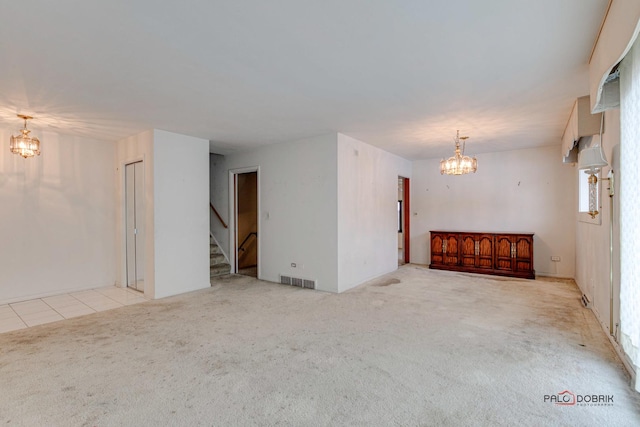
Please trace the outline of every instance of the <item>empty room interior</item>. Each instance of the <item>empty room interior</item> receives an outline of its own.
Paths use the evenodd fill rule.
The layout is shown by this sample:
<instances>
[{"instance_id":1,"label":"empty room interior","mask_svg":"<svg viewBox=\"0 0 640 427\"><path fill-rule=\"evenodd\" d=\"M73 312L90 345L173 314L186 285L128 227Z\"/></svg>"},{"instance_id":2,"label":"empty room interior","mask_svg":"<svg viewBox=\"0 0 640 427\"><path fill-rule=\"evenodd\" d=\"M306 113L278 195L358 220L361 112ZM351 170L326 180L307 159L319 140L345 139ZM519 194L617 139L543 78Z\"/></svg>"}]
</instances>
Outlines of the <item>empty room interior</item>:
<instances>
[{"instance_id":1,"label":"empty room interior","mask_svg":"<svg viewBox=\"0 0 640 427\"><path fill-rule=\"evenodd\" d=\"M510 0L201 2L164 1L44 2L30 0L0 4L0 191L0 423L7 425L640 425L640 72L640 3L636 0Z\"/></svg>"}]
</instances>

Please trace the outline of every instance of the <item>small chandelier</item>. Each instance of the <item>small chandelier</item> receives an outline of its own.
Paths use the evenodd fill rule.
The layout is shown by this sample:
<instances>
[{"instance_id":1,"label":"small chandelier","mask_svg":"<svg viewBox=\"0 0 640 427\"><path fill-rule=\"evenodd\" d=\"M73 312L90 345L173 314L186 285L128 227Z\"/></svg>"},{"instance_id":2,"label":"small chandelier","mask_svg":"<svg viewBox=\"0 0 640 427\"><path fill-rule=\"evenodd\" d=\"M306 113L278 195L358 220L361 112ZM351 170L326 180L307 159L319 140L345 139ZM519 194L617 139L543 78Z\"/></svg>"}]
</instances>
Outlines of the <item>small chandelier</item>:
<instances>
[{"instance_id":1,"label":"small chandelier","mask_svg":"<svg viewBox=\"0 0 640 427\"><path fill-rule=\"evenodd\" d=\"M440 174L457 175L467 174L471 172L475 173L477 169L477 159L473 157L464 156L464 152L467 136L460 137L458 129L455 139L455 155L446 160L442 159L440 163ZM464 141L462 149L460 147L460 140Z\"/></svg>"},{"instance_id":2,"label":"small chandelier","mask_svg":"<svg viewBox=\"0 0 640 427\"><path fill-rule=\"evenodd\" d=\"M27 120L31 119L34 117L19 114L18 117L24 120L24 128L20 130L21 134L16 136L11 135L10 142L10 150L12 153L20 155L26 159L26 158L41 154L40 147L40 142L38 138L29 136L30 130L27 129Z\"/></svg>"}]
</instances>

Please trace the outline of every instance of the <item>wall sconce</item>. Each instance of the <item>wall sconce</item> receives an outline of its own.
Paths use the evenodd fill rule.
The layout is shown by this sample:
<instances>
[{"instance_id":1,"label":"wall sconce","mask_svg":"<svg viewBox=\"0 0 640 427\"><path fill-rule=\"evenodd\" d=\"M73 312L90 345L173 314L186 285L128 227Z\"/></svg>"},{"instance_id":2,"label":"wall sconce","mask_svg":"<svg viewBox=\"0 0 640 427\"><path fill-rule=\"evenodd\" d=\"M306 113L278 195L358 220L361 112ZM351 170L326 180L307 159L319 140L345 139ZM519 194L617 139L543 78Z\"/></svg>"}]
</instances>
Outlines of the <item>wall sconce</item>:
<instances>
[{"instance_id":1,"label":"wall sconce","mask_svg":"<svg viewBox=\"0 0 640 427\"><path fill-rule=\"evenodd\" d=\"M27 120L34 118L26 115L18 114L18 117L24 120L24 128L20 130L21 134L14 136L12 135L10 139L10 150L12 153L20 155L26 159L26 158L41 154L40 147L40 142L38 138L28 135L31 131L27 129Z\"/></svg>"},{"instance_id":2,"label":"wall sconce","mask_svg":"<svg viewBox=\"0 0 640 427\"><path fill-rule=\"evenodd\" d=\"M598 204L597 179L596 174L604 167L608 165L600 145L581 150L579 154L579 169L590 175L588 179L589 189L589 215L594 219L598 213Z\"/></svg>"}]
</instances>

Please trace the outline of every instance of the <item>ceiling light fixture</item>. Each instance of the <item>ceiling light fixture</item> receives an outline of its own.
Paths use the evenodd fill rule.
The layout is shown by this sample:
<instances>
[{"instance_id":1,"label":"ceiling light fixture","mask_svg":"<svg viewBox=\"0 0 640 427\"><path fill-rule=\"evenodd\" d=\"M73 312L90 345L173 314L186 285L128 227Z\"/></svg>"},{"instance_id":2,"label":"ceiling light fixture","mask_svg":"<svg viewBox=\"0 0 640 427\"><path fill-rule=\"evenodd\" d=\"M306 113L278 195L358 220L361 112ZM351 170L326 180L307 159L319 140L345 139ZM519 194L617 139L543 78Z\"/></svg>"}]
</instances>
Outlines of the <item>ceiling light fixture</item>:
<instances>
[{"instance_id":1,"label":"ceiling light fixture","mask_svg":"<svg viewBox=\"0 0 640 427\"><path fill-rule=\"evenodd\" d=\"M10 150L12 153L20 155L26 159L26 158L41 154L40 147L40 142L38 138L29 136L30 130L27 129L27 120L34 118L26 115L18 114L18 118L24 119L24 128L20 130L21 134L16 136L11 135L10 142Z\"/></svg>"},{"instance_id":2,"label":"ceiling light fixture","mask_svg":"<svg viewBox=\"0 0 640 427\"><path fill-rule=\"evenodd\" d=\"M458 129L455 139L455 155L446 160L442 159L440 163L440 174L457 175L467 174L471 172L475 173L477 169L477 159L473 157L464 156L464 152L467 136L460 137ZM463 144L462 150L460 147L460 140L462 140Z\"/></svg>"}]
</instances>

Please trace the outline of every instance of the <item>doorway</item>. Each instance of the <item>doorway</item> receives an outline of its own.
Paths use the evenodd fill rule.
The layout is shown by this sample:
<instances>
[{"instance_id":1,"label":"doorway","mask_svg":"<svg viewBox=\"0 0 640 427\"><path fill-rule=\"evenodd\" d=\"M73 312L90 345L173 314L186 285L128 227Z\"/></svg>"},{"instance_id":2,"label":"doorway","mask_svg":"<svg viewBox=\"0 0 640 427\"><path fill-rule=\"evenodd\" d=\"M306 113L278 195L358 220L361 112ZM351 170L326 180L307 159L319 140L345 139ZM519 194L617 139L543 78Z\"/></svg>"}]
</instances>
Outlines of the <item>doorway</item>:
<instances>
[{"instance_id":1,"label":"doorway","mask_svg":"<svg viewBox=\"0 0 640 427\"><path fill-rule=\"evenodd\" d=\"M139 161L125 165L125 209L126 213L125 217L126 239L126 279L127 287L144 292L145 254L144 248L145 240L145 217L144 194L144 175L143 162Z\"/></svg>"},{"instance_id":2,"label":"doorway","mask_svg":"<svg viewBox=\"0 0 640 427\"><path fill-rule=\"evenodd\" d=\"M235 198L235 236L236 248L235 252L236 270L237 274L254 277L258 277L258 171L252 171L234 174Z\"/></svg>"},{"instance_id":3,"label":"doorway","mask_svg":"<svg viewBox=\"0 0 640 427\"><path fill-rule=\"evenodd\" d=\"M409 185L409 178L402 177L398 176L398 193L397 216L398 238L398 265L402 265L410 262L410 208Z\"/></svg>"}]
</instances>

